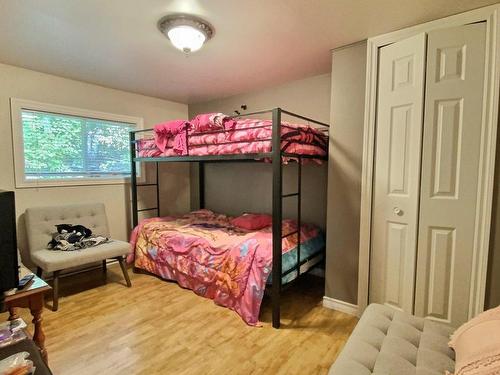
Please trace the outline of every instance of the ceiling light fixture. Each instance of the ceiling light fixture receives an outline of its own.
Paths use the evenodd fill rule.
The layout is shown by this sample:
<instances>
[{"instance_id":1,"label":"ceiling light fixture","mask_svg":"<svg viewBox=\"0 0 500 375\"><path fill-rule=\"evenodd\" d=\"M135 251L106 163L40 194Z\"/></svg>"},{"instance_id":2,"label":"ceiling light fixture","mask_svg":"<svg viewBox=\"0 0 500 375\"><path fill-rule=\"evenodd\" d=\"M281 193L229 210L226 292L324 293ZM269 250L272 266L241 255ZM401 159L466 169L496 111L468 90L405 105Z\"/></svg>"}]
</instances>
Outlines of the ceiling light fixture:
<instances>
[{"instance_id":1,"label":"ceiling light fixture","mask_svg":"<svg viewBox=\"0 0 500 375\"><path fill-rule=\"evenodd\" d=\"M194 16L182 14L174 14L163 17L158 23L158 28L171 42L176 48L187 54L199 50L203 45L207 41L214 35L214 29L209 23L200 18Z\"/></svg>"}]
</instances>

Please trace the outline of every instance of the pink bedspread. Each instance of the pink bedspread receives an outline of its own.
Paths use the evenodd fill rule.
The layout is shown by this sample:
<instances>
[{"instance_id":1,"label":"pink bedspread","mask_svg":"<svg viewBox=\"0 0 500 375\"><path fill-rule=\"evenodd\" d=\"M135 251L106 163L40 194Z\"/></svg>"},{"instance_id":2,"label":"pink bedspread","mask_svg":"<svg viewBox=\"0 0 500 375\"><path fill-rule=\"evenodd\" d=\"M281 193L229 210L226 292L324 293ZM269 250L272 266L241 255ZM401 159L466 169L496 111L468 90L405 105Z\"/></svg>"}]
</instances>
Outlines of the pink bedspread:
<instances>
[{"instance_id":1,"label":"pink bedspread","mask_svg":"<svg viewBox=\"0 0 500 375\"><path fill-rule=\"evenodd\" d=\"M218 304L229 308L238 313L248 325L257 325L260 307L267 280L272 268L272 239L271 226L258 231L248 231L235 228L230 223L231 217L214 213L209 210L199 210L178 218L172 217L146 219L134 229L131 238L131 252L127 259L129 263L134 262L134 266L169 280L175 280L183 287L193 290L196 294L212 299ZM318 235L318 228L308 225L301 225L301 243ZM294 234L283 239L282 248L284 254L297 246L298 236ZM283 234L290 233L296 230L296 222L289 220L283 220Z\"/></svg>"},{"instance_id":2,"label":"pink bedspread","mask_svg":"<svg viewBox=\"0 0 500 375\"><path fill-rule=\"evenodd\" d=\"M214 131L199 134L193 130L189 130L187 151L189 155L195 156L270 152L272 148L272 122L268 120L245 119L237 121L233 129ZM307 125L300 125L283 122L281 129L282 140L281 147L283 151L300 155L327 156L327 138L322 132L315 128ZM170 139L164 152L157 147L153 138L146 138L138 141L137 146L139 157L180 156L174 146L174 139ZM290 158L284 158L286 162Z\"/></svg>"}]
</instances>

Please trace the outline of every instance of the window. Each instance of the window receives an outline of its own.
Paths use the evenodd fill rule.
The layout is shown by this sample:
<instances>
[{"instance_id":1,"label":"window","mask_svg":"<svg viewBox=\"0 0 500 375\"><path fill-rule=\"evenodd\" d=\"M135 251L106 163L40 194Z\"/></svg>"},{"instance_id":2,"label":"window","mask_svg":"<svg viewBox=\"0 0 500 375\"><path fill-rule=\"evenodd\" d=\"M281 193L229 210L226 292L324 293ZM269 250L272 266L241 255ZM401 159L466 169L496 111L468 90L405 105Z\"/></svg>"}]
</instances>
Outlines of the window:
<instances>
[{"instance_id":1,"label":"window","mask_svg":"<svg viewBox=\"0 0 500 375\"><path fill-rule=\"evenodd\" d=\"M45 186L124 182L126 177L130 177L130 155L129 132L142 126L142 119L95 112L12 99L11 103L15 161L16 169L16 186Z\"/></svg>"}]
</instances>

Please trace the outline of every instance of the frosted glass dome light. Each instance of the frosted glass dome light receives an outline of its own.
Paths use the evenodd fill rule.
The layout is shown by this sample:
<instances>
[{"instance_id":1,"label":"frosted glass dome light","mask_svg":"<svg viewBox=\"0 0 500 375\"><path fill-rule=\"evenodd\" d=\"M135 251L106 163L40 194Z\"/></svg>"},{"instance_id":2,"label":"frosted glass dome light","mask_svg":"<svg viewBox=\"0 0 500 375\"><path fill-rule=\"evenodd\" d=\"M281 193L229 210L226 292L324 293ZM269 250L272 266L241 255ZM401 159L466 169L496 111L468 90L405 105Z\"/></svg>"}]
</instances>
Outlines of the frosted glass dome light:
<instances>
[{"instance_id":1,"label":"frosted glass dome light","mask_svg":"<svg viewBox=\"0 0 500 375\"><path fill-rule=\"evenodd\" d=\"M169 39L173 46L187 54L199 50L204 44L208 40L214 35L214 29L208 22L196 17L188 15L168 15L161 19L158 24L158 27L163 34Z\"/></svg>"},{"instance_id":2,"label":"frosted glass dome light","mask_svg":"<svg viewBox=\"0 0 500 375\"><path fill-rule=\"evenodd\" d=\"M193 27L187 25L183 25L174 27L167 32L167 35L173 46L186 53L194 52L200 49L203 45L206 39L205 34L198 30Z\"/></svg>"}]
</instances>

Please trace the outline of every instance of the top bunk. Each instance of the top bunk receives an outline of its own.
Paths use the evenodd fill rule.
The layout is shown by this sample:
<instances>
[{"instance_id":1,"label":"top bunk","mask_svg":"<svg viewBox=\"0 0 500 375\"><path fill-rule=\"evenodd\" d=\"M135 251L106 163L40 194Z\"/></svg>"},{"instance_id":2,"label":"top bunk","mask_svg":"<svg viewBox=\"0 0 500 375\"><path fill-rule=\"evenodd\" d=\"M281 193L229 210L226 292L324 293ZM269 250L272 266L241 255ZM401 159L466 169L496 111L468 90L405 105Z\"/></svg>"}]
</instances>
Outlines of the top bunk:
<instances>
[{"instance_id":1,"label":"top bunk","mask_svg":"<svg viewBox=\"0 0 500 375\"><path fill-rule=\"evenodd\" d=\"M328 159L329 124L324 123L280 108L275 108L236 116L228 116L221 113L215 113L198 115L192 121L176 120L156 125L153 129L136 130L130 133L131 151L132 162L203 162L232 161L279 161L283 163L313 161L319 164ZM294 123L281 120L286 116L294 119ZM272 119L259 119L254 116L268 116Z\"/></svg>"}]
</instances>

